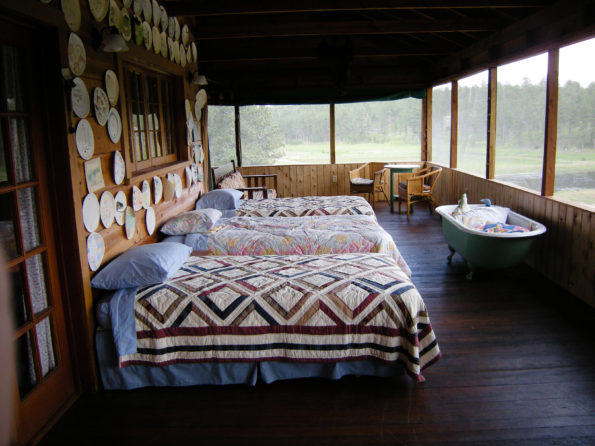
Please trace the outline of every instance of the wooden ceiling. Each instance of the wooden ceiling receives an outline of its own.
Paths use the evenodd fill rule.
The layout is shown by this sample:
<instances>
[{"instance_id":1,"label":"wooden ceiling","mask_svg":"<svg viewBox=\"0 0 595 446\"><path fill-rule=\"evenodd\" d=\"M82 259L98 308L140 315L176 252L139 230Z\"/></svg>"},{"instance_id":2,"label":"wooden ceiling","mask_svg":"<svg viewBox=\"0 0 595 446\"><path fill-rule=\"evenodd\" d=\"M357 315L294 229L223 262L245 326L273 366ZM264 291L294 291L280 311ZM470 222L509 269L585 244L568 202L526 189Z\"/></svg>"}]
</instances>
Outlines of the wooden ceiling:
<instances>
[{"instance_id":1,"label":"wooden ceiling","mask_svg":"<svg viewBox=\"0 0 595 446\"><path fill-rule=\"evenodd\" d=\"M253 1L235 0L170 0L164 3L170 15L183 16L193 23L192 31L197 43L199 72L207 77L210 104L318 103L345 102L399 95L418 94L432 84L538 50L580 33L591 33L595 22L593 1L518 0L400 0L300 0Z\"/></svg>"}]
</instances>

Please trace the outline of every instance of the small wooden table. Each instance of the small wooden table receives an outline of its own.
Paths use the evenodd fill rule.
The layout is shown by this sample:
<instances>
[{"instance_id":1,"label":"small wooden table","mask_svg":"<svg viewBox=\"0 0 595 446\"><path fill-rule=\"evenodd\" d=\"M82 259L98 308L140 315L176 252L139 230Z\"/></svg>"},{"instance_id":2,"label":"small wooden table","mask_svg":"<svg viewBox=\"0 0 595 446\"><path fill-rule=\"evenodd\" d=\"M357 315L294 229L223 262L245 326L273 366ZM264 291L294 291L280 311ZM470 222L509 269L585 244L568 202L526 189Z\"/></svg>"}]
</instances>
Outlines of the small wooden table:
<instances>
[{"instance_id":1,"label":"small wooden table","mask_svg":"<svg viewBox=\"0 0 595 446\"><path fill-rule=\"evenodd\" d=\"M395 195L393 191L394 177L393 179L395 173L412 173L415 169L421 166L417 164L388 164L383 167L390 170L390 212L393 213L394 209L393 202L399 199L398 195Z\"/></svg>"}]
</instances>

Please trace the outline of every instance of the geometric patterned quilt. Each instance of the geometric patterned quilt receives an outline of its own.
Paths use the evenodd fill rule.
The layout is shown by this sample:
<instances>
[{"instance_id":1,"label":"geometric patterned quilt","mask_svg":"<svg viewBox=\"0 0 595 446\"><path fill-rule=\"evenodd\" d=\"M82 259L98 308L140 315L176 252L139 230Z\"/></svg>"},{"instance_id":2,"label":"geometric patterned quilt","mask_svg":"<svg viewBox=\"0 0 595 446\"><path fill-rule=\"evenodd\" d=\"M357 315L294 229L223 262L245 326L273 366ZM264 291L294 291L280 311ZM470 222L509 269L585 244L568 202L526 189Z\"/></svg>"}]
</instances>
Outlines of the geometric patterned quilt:
<instances>
[{"instance_id":1,"label":"geometric patterned quilt","mask_svg":"<svg viewBox=\"0 0 595 446\"><path fill-rule=\"evenodd\" d=\"M390 256L382 254L355 253L317 256L305 255L241 256L192 256L174 276L163 283L139 289L134 306L137 344L136 353L120 356L120 367L135 364L159 366L186 362L245 362L255 361L328 362L375 359L389 363L401 363L412 377L423 382L422 369L439 359L440 351L422 298L407 276Z\"/></svg>"},{"instance_id":2,"label":"geometric patterned quilt","mask_svg":"<svg viewBox=\"0 0 595 446\"><path fill-rule=\"evenodd\" d=\"M275 216L290 217L316 216L339 215L370 215L375 217L374 211L368 202L362 196L344 196L317 196L295 197L280 198L257 200L244 200L240 207L236 211L236 216L260 217L271 217Z\"/></svg>"}]
</instances>

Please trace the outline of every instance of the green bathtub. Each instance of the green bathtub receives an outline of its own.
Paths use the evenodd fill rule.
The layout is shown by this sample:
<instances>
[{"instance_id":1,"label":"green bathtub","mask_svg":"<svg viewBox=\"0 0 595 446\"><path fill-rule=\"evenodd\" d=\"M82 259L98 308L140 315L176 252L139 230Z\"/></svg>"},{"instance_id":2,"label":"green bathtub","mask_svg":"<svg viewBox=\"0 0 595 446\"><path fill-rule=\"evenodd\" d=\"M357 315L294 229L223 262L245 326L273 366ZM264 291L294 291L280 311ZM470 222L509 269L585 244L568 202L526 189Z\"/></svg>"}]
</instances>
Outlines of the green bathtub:
<instances>
[{"instance_id":1,"label":"green bathtub","mask_svg":"<svg viewBox=\"0 0 595 446\"><path fill-rule=\"evenodd\" d=\"M498 269L516 266L522 263L527 255L536 236L543 234L546 230L544 225L510 210L506 224L522 226L531 230L529 232L515 233L492 233L484 232L467 227L450 215L458 205L446 205L436 208L436 212L441 215L443 234L451 252L448 260L449 264L457 251L466 261L470 270L466 277L471 280L477 269ZM482 207L485 205L471 205L471 207Z\"/></svg>"}]
</instances>

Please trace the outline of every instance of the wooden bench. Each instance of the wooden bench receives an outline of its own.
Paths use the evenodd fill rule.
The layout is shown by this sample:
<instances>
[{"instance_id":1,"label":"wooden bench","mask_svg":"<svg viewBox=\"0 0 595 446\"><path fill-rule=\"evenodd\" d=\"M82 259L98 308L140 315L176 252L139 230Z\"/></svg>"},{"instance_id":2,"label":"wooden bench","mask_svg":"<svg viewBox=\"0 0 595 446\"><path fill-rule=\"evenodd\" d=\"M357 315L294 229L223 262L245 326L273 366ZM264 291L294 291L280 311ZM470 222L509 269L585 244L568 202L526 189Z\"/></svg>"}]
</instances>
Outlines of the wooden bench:
<instances>
[{"instance_id":1,"label":"wooden bench","mask_svg":"<svg viewBox=\"0 0 595 446\"><path fill-rule=\"evenodd\" d=\"M246 198L250 199L277 198L277 174L261 174L243 175L237 170L234 159L220 166L212 167L211 172L215 188L232 188L244 192ZM272 181L272 188L268 188L267 181Z\"/></svg>"}]
</instances>

